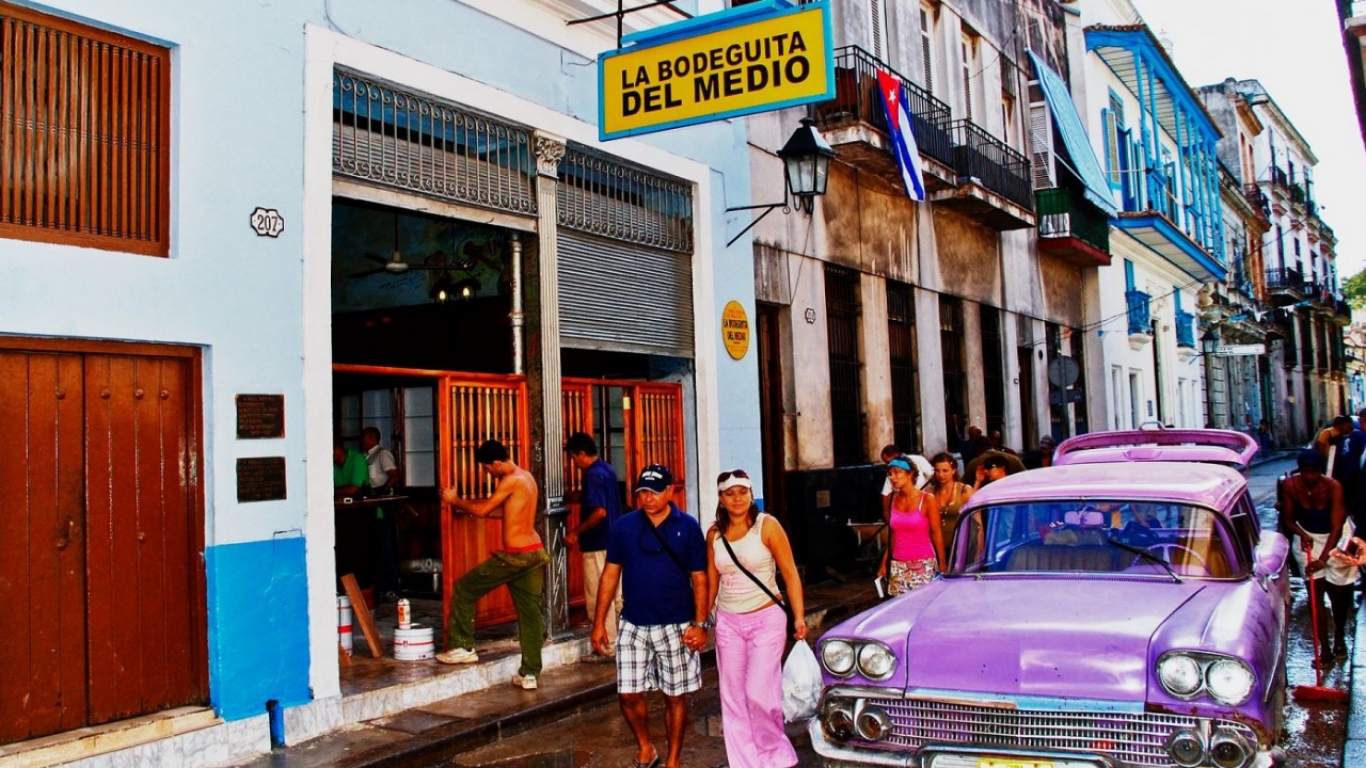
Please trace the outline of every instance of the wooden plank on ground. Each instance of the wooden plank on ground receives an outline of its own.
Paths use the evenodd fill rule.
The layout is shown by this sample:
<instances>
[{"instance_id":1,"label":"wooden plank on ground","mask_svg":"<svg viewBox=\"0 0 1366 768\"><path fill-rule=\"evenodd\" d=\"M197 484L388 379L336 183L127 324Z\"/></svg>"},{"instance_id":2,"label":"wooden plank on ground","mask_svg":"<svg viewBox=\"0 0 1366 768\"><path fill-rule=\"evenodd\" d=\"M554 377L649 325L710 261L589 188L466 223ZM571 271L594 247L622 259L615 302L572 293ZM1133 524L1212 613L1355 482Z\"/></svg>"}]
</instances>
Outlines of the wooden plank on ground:
<instances>
[{"instance_id":1,"label":"wooden plank on ground","mask_svg":"<svg viewBox=\"0 0 1366 768\"><path fill-rule=\"evenodd\" d=\"M373 657L382 658L383 652L379 632L353 574L347 574L340 579L351 603L355 622L360 625Z\"/></svg>"}]
</instances>

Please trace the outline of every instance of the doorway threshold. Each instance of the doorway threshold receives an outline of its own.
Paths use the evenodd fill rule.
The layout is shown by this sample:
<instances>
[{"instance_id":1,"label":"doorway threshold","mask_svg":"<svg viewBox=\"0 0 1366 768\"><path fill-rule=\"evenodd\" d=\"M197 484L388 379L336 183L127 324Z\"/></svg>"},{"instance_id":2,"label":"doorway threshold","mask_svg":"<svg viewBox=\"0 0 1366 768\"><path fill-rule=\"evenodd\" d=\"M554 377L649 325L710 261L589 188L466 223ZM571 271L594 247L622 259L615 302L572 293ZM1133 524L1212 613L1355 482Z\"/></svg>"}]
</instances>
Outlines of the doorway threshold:
<instances>
[{"instance_id":1,"label":"doorway threshold","mask_svg":"<svg viewBox=\"0 0 1366 768\"><path fill-rule=\"evenodd\" d=\"M57 734L0 746L0 762L7 768L44 768L164 740L224 723L210 707L181 707L152 714L95 726L83 727Z\"/></svg>"}]
</instances>

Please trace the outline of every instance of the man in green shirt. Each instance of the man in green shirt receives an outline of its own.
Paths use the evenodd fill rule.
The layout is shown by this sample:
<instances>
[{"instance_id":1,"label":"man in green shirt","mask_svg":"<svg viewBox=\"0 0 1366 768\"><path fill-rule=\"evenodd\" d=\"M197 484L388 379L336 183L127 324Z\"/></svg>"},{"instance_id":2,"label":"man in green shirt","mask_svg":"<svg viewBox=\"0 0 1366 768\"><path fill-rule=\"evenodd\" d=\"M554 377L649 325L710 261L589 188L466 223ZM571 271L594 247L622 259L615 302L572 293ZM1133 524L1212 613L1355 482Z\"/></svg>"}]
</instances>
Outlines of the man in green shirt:
<instances>
[{"instance_id":1,"label":"man in green shirt","mask_svg":"<svg viewBox=\"0 0 1366 768\"><path fill-rule=\"evenodd\" d=\"M364 455L355 449L345 447L339 439L334 444L334 488L336 497L351 497L358 496L363 488L368 486L368 467Z\"/></svg>"}]
</instances>

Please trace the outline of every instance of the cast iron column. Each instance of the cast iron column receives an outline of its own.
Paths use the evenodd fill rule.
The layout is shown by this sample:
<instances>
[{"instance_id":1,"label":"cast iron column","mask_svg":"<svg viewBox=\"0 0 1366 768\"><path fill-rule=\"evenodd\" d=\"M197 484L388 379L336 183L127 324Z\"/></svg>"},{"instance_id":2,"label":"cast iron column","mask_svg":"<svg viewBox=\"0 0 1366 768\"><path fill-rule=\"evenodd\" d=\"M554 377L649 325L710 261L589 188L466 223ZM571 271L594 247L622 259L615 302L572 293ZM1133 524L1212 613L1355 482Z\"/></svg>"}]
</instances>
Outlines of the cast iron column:
<instances>
[{"instance_id":1,"label":"cast iron column","mask_svg":"<svg viewBox=\"0 0 1366 768\"><path fill-rule=\"evenodd\" d=\"M558 170L567 148L564 141L556 137L538 133L535 138L537 173L538 237L535 261L527 266L536 274L526 282L536 290L535 300L527 303L532 315L527 338L529 407L532 415L531 451L546 501L542 532L550 558L544 593L544 609L547 635L552 638L567 636L569 627L568 564L569 553L564 541L568 511L563 502L564 486L562 455L563 443L558 281L557 194Z\"/></svg>"}]
</instances>

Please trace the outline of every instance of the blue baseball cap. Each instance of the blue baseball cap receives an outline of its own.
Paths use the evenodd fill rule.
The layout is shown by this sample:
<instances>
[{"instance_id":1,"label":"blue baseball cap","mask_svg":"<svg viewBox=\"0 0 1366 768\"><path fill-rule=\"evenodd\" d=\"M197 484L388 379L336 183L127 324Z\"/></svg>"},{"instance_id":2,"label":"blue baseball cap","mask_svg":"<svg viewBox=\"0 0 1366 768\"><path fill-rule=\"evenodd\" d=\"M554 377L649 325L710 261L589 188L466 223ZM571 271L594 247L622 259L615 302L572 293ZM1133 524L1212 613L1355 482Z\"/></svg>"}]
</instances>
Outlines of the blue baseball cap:
<instances>
[{"instance_id":1,"label":"blue baseball cap","mask_svg":"<svg viewBox=\"0 0 1366 768\"><path fill-rule=\"evenodd\" d=\"M644 467L635 485L634 491L647 490L657 493L662 493L673 486L673 478L670 470L662 465L655 464Z\"/></svg>"}]
</instances>

